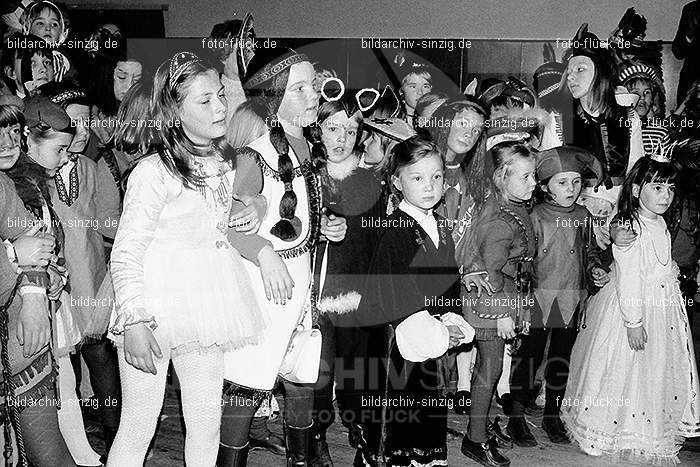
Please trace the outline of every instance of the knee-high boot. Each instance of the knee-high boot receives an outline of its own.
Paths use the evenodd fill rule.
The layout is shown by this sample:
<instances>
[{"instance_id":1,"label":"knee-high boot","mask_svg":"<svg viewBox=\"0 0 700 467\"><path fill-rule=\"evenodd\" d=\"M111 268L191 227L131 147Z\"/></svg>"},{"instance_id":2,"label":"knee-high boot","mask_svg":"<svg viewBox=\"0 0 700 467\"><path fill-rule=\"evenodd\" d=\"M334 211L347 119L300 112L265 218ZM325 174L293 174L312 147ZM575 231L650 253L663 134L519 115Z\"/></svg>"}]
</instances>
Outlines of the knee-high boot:
<instances>
[{"instance_id":1,"label":"knee-high boot","mask_svg":"<svg viewBox=\"0 0 700 467\"><path fill-rule=\"evenodd\" d=\"M308 458L307 461L309 467L334 467L332 459L330 455L328 446L326 439L327 426L322 425L316 421L313 425L309 438Z\"/></svg>"},{"instance_id":2,"label":"knee-high boot","mask_svg":"<svg viewBox=\"0 0 700 467\"><path fill-rule=\"evenodd\" d=\"M241 447L233 447L220 443L216 464L217 467L245 467L247 464L247 460L249 449L248 443Z\"/></svg>"},{"instance_id":3,"label":"knee-high boot","mask_svg":"<svg viewBox=\"0 0 700 467\"><path fill-rule=\"evenodd\" d=\"M306 467L308 466L307 462L309 439L311 426L300 428L285 425L285 432L287 452L287 467Z\"/></svg>"}]
</instances>

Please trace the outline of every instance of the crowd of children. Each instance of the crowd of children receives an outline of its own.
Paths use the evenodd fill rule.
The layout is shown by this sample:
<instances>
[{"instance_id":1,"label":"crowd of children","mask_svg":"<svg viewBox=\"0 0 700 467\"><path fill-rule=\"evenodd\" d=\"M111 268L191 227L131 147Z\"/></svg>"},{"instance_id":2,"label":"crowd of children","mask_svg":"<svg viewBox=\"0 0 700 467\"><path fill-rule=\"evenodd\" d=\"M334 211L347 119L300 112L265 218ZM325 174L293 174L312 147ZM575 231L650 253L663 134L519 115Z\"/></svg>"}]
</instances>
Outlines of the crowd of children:
<instances>
[{"instance_id":1,"label":"crowd of children","mask_svg":"<svg viewBox=\"0 0 700 467\"><path fill-rule=\"evenodd\" d=\"M325 436L339 414L358 466L448 466L448 407L470 420L458 454L449 453L451 463L473 461L488 466L509 466L504 449L538 446L527 416L541 412L543 430L553 444L576 443L587 455L673 465L686 438L700 437L700 387L691 329L700 253L698 188L700 133L665 125L665 91L660 66L643 53L593 47L598 38L582 26L561 64L551 57L534 73L534 88L513 77L475 82L460 96L436 89L435 66L401 55L394 61L397 89L346 91L342 80L301 51L284 48L230 48L212 57L180 50L151 71L127 52L123 33L115 24L104 23L90 35L97 45L80 51L68 47L70 17L63 6L47 0L22 1L19 16L7 10L0 85L0 358L6 459L22 465L143 466L158 425L170 365L178 377L185 428L184 461L188 466L242 467L254 447L285 455L286 466L332 467L335 461ZM98 454L88 442L81 406L92 390L106 450ZM217 24L209 35L214 39L253 38L251 17ZM700 85L695 84L672 117L700 122ZM264 422L281 394L284 434L272 434ZM619 33L643 47L643 31L621 25ZM508 424L491 415L494 400L502 406ZM628 12L623 19L636 26L643 18ZM341 95L329 89L340 82Z\"/></svg>"}]
</instances>

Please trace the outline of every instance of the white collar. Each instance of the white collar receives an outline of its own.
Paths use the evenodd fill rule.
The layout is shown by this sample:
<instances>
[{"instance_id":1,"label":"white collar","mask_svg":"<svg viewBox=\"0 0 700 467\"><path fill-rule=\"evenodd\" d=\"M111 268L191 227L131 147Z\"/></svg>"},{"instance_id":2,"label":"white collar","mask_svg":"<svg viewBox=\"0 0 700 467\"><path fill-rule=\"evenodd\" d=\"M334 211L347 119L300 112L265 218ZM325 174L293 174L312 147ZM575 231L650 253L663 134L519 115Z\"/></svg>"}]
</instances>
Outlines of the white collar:
<instances>
[{"instance_id":1,"label":"white collar","mask_svg":"<svg viewBox=\"0 0 700 467\"><path fill-rule=\"evenodd\" d=\"M406 200L402 200L399 204L398 208L413 218L420 223L426 220L435 219L433 215L433 209L429 210L427 214L424 214L422 210L410 204Z\"/></svg>"},{"instance_id":2,"label":"white collar","mask_svg":"<svg viewBox=\"0 0 700 467\"><path fill-rule=\"evenodd\" d=\"M436 249L439 248L439 231L436 218L433 214L433 210L429 210L427 214L425 214L418 208L410 204L404 200L402 200L399 205L399 209L406 213L418 222L418 223L428 235Z\"/></svg>"}]
</instances>

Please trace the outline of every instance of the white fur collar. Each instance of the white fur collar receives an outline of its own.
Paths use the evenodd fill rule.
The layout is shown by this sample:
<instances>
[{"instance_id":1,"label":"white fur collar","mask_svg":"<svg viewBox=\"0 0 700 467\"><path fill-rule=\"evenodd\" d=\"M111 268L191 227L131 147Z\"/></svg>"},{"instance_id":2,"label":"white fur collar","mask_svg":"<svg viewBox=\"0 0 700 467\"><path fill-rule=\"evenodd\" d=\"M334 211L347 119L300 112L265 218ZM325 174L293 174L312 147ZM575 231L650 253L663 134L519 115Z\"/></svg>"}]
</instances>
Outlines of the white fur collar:
<instances>
[{"instance_id":1,"label":"white fur collar","mask_svg":"<svg viewBox=\"0 0 700 467\"><path fill-rule=\"evenodd\" d=\"M330 314L343 314L356 311L358 309L361 298L361 294L356 291L350 291L346 293L331 297L324 297L319 300L317 307L320 312Z\"/></svg>"},{"instance_id":2,"label":"white fur collar","mask_svg":"<svg viewBox=\"0 0 700 467\"><path fill-rule=\"evenodd\" d=\"M343 180L352 174L359 165L359 159L356 155L352 155L340 163L333 163L329 161L327 163L327 169L329 176L333 179L338 181Z\"/></svg>"}]
</instances>

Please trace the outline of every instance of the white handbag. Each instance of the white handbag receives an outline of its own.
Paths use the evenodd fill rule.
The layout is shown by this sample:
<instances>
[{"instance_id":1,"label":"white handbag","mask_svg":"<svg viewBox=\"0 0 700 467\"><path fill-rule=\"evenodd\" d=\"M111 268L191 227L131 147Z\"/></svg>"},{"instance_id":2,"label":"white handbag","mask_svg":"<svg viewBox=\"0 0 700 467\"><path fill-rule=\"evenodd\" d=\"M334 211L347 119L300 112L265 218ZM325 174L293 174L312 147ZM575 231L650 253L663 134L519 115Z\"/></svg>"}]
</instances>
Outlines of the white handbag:
<instances>
[{"instance_id":1,"label":"white handbag","mask_svg":"<svg viewBox=\"0 0 700 467\"><path fill-rule=\"evenodd\" d=\"M318 312L316 305L316 295L313 290L313 278L307 294L307 298L305 302L303 315L299 323L292 333L287 349L278 373L282 378L295 383L314 383L318 380L320 364L322 343L322 332L317 328ZM323 289L326 273L328 244L327 242L321 268L319 294ZM306 319L309 315L309 311L311 320ZM315 267L315 261L312 257L313 263Z\"/></svg>"}]
</instances>

